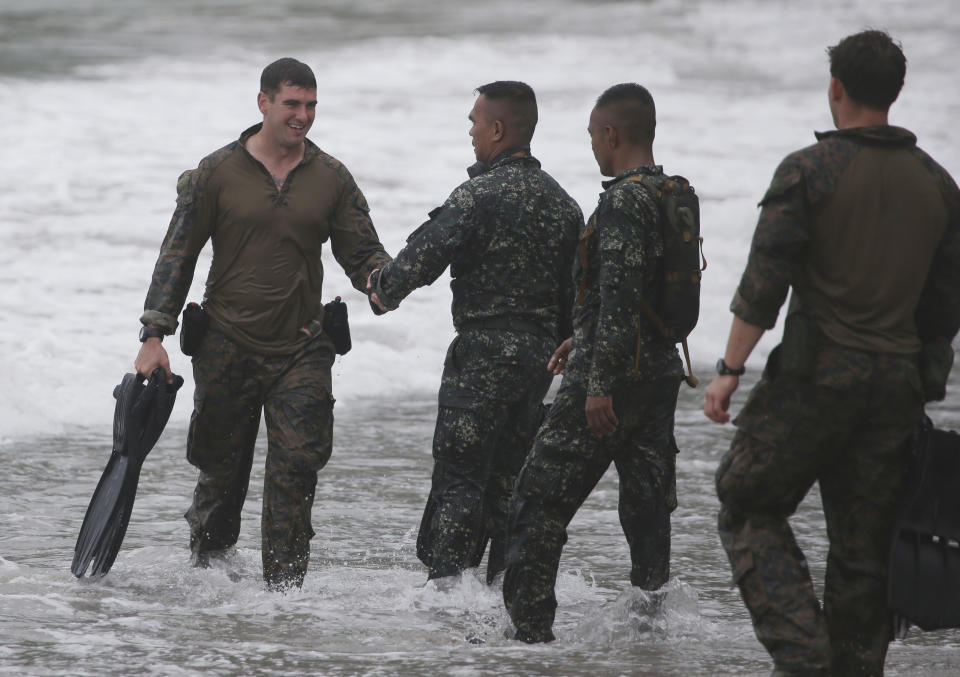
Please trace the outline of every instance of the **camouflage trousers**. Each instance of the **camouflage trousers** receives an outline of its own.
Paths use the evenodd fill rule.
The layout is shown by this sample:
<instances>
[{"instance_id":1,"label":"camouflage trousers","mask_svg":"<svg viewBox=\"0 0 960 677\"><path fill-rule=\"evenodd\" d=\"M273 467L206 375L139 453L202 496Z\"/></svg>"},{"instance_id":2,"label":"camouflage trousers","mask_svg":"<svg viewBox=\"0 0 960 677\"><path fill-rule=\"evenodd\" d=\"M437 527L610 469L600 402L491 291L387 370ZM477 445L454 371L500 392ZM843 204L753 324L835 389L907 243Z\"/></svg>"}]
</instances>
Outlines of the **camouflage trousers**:
<instances>
[{"instance_id":1,"label":"camouflage trousers","mask_svg":"<svg viewBox=\"0 0 960 677\"><path fill-rule=\"evenodd\" d=\"M268 447L266 458L261 526L263 574L269 586L279 588L301 585L306 572L312 535L311 516L318 471L328 462L332 449L333 403L330 368L334 357L333 347L326 335L317 338L292 356L264 356L246 352L218 331L208 330L199 353L193 359L196 387L187 447L187 459L201 471L191 505L185 516L191 528L190 548L198 559L236 544L239 535L242 507L246 496L262 411L267 425Z\"/></svg>"},{"instance_id":2,"label":"camouflage trousers","mask_svg":"<svg viewBox=\"0 0 960 677\"><path fill-rule=\"evenodd\" d=\"M887 647L892 635L891 618L886 606L886 570L895 513L907 467L905 443L923 411L916 360L907 356L885 356L836 347L821 348L812 378L801 380L777 375L778 351L774 351L765 371L736 420L738 431L716 474L717 489L721 504L718 529L736 581L752 619L757 637L772 656L778 670L842 676L881 675ZM804 557L787 522L815 481L819 484L829 543L822 610Z\"/></svg>"},{"instance_id":3,"label":"camouflage trousers","mask_svg":"<svg viewBox=\"0 0 960 677\"><path fill-rule=\"evenodd\" d=\"M429 579L455 575L466 568L479 566L488 542L491 546L487 564L487 581L491 582L503 569L503 551L507 508L516 478L543 417L543 401L553 376L545 369L553 341L544 340L535 358L519 362L505 361L502 342L507 333L473 331L456 338L447 353L439 396L439 408L433 443L434 464L431 489L422 517L417 543L417 556L427 566Z\"/></svg>"},{"instance_id":4,"label":"camouflage trousers","mask_svg":"<svg viewBox=\"0 0 960 677\"><path fill-rule=\"evenodd\" d=\"M567 539L566 528L613 461L619 476L619 518L631 551L631 584L651 591L660 587L669 580L670 539L670 515L677 505L675 467L677 449L674 437L674 421L680 378L671 376L614 389L613 404L619 423L614 435L599 437L588 428L585 413L586 390L565 377L519 476L510 509L503 596L517 631L533 641L549 639L557 605L554 589L563 546Z\"/></svg>"}]
</instances>

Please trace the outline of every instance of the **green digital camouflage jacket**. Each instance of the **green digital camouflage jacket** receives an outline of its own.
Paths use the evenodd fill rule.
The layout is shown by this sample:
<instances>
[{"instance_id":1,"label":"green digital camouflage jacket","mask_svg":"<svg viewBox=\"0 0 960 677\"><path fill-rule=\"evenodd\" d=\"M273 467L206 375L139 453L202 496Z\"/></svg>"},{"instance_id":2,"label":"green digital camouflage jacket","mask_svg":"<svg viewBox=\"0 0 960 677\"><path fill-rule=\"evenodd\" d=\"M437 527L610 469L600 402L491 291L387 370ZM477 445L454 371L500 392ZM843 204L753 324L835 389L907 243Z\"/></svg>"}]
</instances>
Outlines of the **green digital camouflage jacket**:
<instances>
[{"instance_id":1,"label":"green digital camouflage jacket","mask_svg":"<svg viewBox=\"0 0 960 677\"><path fill-rule=\"evenodd\" d=\"M663 175L662 166L633 168L602 184L605 189L594 212L581 235L580 253L575 264L575 279L578 291L573 320L573 349L569 357L565 377L585 385L589 396L611 395L615 384L673 375L682 377L682 366L674 343L662 337L642 312L641 300L645 299L654 307L660 286L662 259L664 247L658 204L643 186L627 177L640 174Z\"/></svg>"},{"instance_id":2,"label":"green digital camouflage jacket","mask_svg":"<svg viewBox=\"0 0 960 677\"><path fill-rule=\"evenodd\" d=\"M510 321L559 341L570 335L573 288L571 274L577 237L583 223L580 208L531 155L498 157L485 172L459 185L442 205L429 213L430 219L410 235L406 245L375 279L377 295L387 307L395 307L416 288L431 284L450 266L453 322L459 333L477 323L501 321L504 330Z\"/></svg>"}]
</instances>

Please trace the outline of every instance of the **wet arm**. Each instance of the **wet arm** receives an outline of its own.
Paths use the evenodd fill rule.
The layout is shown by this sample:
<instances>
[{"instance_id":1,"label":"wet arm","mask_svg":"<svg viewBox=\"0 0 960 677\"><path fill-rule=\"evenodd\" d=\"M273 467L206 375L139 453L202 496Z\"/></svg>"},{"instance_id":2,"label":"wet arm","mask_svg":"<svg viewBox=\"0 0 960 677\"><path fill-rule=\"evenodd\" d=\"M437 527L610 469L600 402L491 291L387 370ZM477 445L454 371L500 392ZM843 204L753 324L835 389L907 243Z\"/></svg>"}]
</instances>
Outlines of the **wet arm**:
<instances>
[{"instance_id":1,"label":"wet arm","mask_svg":"<svg viewBox=\"0 0 960 677\"><path fill-rule=\"evenodd\" d=\"M600 269L598 273L600 303L593 348L593 357L587 381L588 396L610 395L615 382L622 374L625 361L635 348L639 300L643 293L640 271L633 265L628 265L626 253L627 246L632 246L636 255L641 256L638 243L628 244L633 240L637 226L626 216L617 212L609 211L597 220L597 234L600 252Z\"/></svg>"},{"instance_id":2,"label":"wet arm","mask_svg":"<svg viewBox=\"0 0 960 677\"><path fill-rule=\"evenodd\" d=\"M808 211L801 169L789 156L779 167L761 204L762 209L754 235L747 264L731 306L734 316L723 360L732 370L742 367L765 331L773 327L791 284L795 279L809 240ZM706 390L704 404L704 414L714 422L725 423L730 420L729 409L731 397L739 385L739 375L716 375Z\"/></svg>"},{"instance_id":3,"label":"wet arm","mask_svg":"<svg viewBox=\"0 0 960 677\"><path fill-rule=\"evenodd\" d=\"M558 294L559 298L558 327L558 340L562 341L572 336L573 330L572 322L573 308L576 297L576 288L573 273L573 265L577 250L579 232L584 227L582 213L577 209L568 226L569 232L568 239L568 249L563 257L565 269L562 271L560 288Z\"/></svg>"},{"instance_id":4,"label":"wet arm","mask_svg":"<svg viewBox=\"0 0 960 677\"><path fill-rule=\"evenodd\" d=\"M444 205L430 213L432 218L411 234L405 246L389 264L385 266L374 279L374 288L378 297L385 306L394 308L415 289L433 283L456 258L463 249L465 240L473 225L472 212L472 200L466 192L458 196L456 192Z\"/></svg>"},{"instance_id":5,"label":"wet arm","mask_svg":"<svg viewBox=\"0 0 960 677\"><path fill-rule=\"evenodd\" d=\"M731 305L731 311L747 323L765 329L773 329L780 309L786 298L790 285L796 278L809 242L809 216L801 167L789 156L777 169L770 187L760 204L762 208L751 246L748 262Z\"/></svg>"},{"instance_id":6,"label":"wet arm","mask_svg":"<svg viewBox=\"0 0 960 677\"><path fill-rule=\"evenodd\" d=\"M950 216L946 232L936 253L915 315L919 337L925 341L952 341L960 329L960 192L952 181L947 187L949 212Z\"/></svg>"},{"instance_id":7,"label":"wet arm","mask_svg":"<svg viewBox=\"0 0 960 677\"><path fill-rule=\"evenodd\" d=\"M380 268L391 260L380 241L369 214L369 208L365 198L353 179L348 176L338 201L336 211L331 221L331 247L334 257L341 266L355 288L367 294L367 280L372 271Z\"/></svg>"},{"instance_id":8,"label":"wet arm","mask_svg":"<svg viewBox=\"0 0 960 677\"><path fill-rule=\"evenodd\" d=\"M197 183L196 171L183 173L178 183L178 194L177 205L161 247L144 305L144 312L140 319L143 324L162 328L167 335L174 334L178 325L177 319L191 285L198 256L212 231L214 200L204 196Z\"/></svg>"},{"instance_id":9,"label":"wet arm","mask_svg":"<svg viewBox=\"0 0 960 677\"><path fill-rule=\"evenodd\" d=\"M739 317L734 316L723 360L731 369L738 369L743 366L765 331L763 328L750 324ZM739 376L717 374L707 388L705 395L704 414L714 422L725 423L730 420L729 409L731 397L739 386Z\"/></svg>"}]
</instances>

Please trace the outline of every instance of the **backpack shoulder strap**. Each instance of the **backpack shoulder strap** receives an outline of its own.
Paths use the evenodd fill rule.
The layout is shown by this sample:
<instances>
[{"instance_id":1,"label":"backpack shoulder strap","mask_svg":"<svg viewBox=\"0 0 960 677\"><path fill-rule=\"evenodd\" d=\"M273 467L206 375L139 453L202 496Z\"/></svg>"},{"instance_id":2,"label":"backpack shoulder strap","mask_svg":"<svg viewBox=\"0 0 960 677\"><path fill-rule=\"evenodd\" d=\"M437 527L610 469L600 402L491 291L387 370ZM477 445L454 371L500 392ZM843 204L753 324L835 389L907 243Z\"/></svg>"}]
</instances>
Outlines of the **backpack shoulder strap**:
<instances>
[{"instance_id":1,"label":"backpack shoulder strap","mask_svg":"<svg viewBox=\"0 0 960 677\"><path fill-rule=\"evenodd\" d=\"M679 175L671 176L660 174L655 175L651 174L640 174L627 177L625 180L640 184L649 189L655 199L659 201L664 192L682 191L690 188L690 184L687 179Z\"/></svg>"}]
</instances>

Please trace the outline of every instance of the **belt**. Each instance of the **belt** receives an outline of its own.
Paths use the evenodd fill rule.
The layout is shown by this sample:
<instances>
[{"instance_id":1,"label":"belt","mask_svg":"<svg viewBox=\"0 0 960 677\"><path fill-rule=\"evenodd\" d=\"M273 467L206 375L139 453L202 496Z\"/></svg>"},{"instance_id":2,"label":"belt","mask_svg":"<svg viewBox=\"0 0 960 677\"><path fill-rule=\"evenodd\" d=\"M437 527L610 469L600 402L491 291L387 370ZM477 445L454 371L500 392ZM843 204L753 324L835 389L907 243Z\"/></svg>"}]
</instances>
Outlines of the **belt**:
<instances>
[{"instance_id":1,"label":"belt","mask_svg":"<svg viewBox=\"0 0 960 677\"><path fill-rule=\"evenodd\" d=\"M520 319L508 317L496 317L492 318L481 318L469 320L461 323L457 328L458 332L473 329L493 329L524 332L539 335L550 336L549 332L541 325L537 323Z\"/></svg>"}]
</instances>

